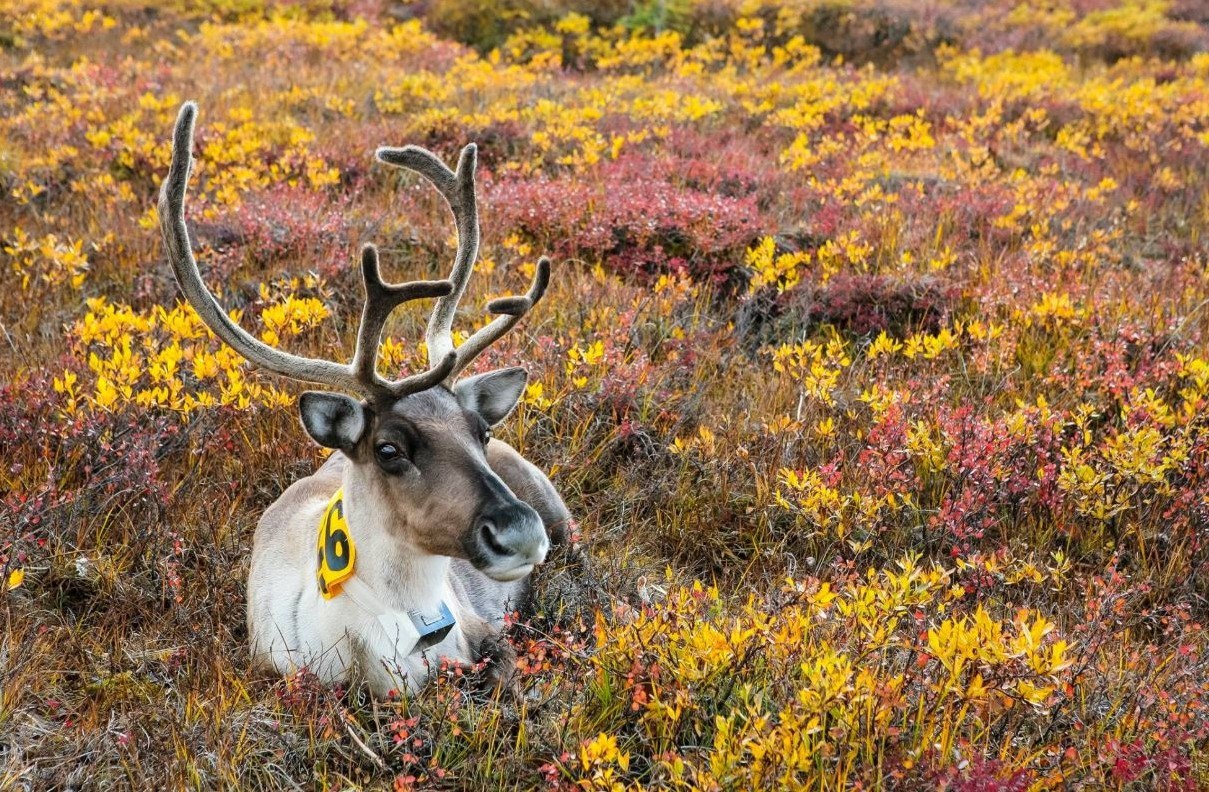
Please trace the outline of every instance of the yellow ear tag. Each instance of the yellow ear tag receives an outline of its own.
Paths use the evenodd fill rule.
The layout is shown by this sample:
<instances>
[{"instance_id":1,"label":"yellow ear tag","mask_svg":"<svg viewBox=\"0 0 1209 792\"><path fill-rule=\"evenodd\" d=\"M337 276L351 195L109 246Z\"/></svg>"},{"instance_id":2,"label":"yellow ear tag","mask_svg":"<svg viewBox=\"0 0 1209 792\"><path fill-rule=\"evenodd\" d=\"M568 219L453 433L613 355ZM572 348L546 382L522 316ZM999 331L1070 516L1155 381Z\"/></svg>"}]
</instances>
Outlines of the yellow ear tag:
<instances>
[{"instance_id":1,"label":"yellow ear tag","mask_svg":"<svg viewBox=\"0 0 1209 792\"><path fill-rule=\"evenodd\" d=\"M319 527L317 544L318 552L317 578L320 592L325 599L331 599L340 593L341 584L353 574L356 555L355 547L344 516L343 505L343 489L338 489L324 511Z\"/></svg>"}]
</instances>

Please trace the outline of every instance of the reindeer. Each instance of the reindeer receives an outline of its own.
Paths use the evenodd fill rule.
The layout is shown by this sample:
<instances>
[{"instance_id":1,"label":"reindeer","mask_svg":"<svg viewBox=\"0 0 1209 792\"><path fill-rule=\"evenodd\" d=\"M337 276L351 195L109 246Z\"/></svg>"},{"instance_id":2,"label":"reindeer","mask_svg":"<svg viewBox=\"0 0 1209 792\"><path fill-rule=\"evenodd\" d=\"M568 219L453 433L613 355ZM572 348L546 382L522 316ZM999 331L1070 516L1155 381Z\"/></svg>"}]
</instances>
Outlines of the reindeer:
<instances>
[{"instance_id":1,"label":"reindeer","mask_svg":"<svg viewBox=\"0 0 1209 792\"><path fill-rule=\"evenodd\" d=\"M159 217L168 260L188 301L213 333L254 365L287 378L325 386L338 392L304 392L298 401L303 427L315 442L335 452L314 474L292 484L264 513L256 529L247 589L247 618L253 662L285 674L305 666L326 682L366 682L375 695L422 685L438 657L469 663L496 656L488 673L499 683L510 678L513 657L501 637L504 615L525 602L531 570L545 559L551 540L561 541L570 515L547 476L490 432L514 410L528 380L524 368L503 368L456 381L459 374L492 343L511 329L542 297L549 279L549 262L541 258L527 294L491 300L487 309L497 317L455 348L451 325L478 254L479 228L475 182L477 151L473 143L463 148L454 172L432 153L416 146L377 149L378 161L414 171L432 183L448 203L457 227L457 252L449 280L384 283L375 246L364 246L361 261L365 300L351 363L301 357L273 348L250 335L226 314L201 278L184 222L184 199L190 172L196 104L183 104L175 126L171 164L159 198ZM383 326L391 312L404 302L437 297L426 331L429 369L393 381L382 378L376 367Z\"/></svg>"}]
</instances>

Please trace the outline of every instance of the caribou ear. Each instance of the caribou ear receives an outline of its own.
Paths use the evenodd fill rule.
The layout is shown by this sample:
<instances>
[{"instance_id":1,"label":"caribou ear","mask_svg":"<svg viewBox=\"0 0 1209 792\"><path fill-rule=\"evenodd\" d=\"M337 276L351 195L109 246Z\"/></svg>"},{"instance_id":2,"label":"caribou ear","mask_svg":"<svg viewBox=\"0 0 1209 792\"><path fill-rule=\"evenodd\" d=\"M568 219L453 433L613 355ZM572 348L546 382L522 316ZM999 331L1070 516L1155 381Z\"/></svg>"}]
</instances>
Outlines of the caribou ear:
<instances>
[{"instance_id":1,"label":"caribou ear","mask_svg":"<svg viewBox=\"0 0 1209 792\"><path fill-rule=\"evenodd\" d=\"M303 425L307 432L316 442L325 447L350 452L360 440L368 425L367 409L363 404L344 394L310 391L302 393L299 399L299 408Z\"/></svg>"},{"instance_id":2,"label":"caribou ear","mask_svg":"<svg viewBox=\"0 0 1209 792\"><path fill-rule=\"evenodd\" d=\"M513 410L521 397L527 382L527 373L524 368L513 367L497 370L474 376L458 382L453 390L462 408L478 413L489 426L495 426L504 420Z\"/></svg>"}]
</instances>

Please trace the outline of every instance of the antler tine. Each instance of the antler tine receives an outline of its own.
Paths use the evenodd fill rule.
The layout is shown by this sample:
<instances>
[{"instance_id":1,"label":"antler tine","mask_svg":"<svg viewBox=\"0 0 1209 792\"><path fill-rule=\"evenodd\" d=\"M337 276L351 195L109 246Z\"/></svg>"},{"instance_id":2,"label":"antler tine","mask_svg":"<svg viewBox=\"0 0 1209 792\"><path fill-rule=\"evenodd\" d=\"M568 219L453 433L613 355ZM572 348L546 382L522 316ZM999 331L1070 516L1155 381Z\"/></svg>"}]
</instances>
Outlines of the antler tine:
<instances>
[{"instance_id":1,"label":"antler tine","mask_svg":"<svg viewBox=\"0 0 1209 792\"><path fill-rule=\"evenodd\" d=\"M453 351L452 324L457 307L464 292L477 257L480 239L475 182L475 172L477 165L477 147L473 142L464 147L460 155L456 172L451 170L433 153L421 147L411 145L400 148L381 147L375 154L382 162L411 170L428 179L444 197L454 217L458 239L454 265L449 277L455 287L448 296L437 300L425 332L430 362Z\"/></svg>"},{"instance_id":2,"label":"antler tine","mask_svg":"<svg viewBox=\"0 0 1209 792\"><path fill-rule=\"evenodd\" d=\"M513 328L520 320L544 295L549 282L550 264L546 257L541 257L537 263L534 277L529 290L524 296L511 296L492 300L488 305L488 310L497 315L496 319L477 331L457 348L456 353L457 361L449 376L454 377L463 370L489 346Z\"/></svg>"},{"instance_id":3,"label":"antler tine","mask_svg":"<svg viewBox=\"0 0 1209 792\"><path fill-rule=\"evenodd\" d=\"M433 365L427 370L386 384L387 391L396 397L429 389L440 384L451 376L457 362L457 354L451 351L442 358L437 364Z\"/></svg>"},{"instance_id":4,"label":"antler tine","mask_svg":"<svg viewBox=\"0 0 1209 792\"><path fill-rule=\"evenodd\" d=\"M158 207L159 218L167 256L183 292L202 320L220 339L253 364L287 377L366 395L370 395L348 367L331 361L301 357L270 347L245 331L226 314L201 278L197 263L193 256L184 217L184 200L192 162L191 153L197 109L196 103L186 102L180 110L174 132L172 156L168 175L162 187Z\"/></svg>"},{"instance_id":5,"label":"antler tine","mask_svg":"<svg viewBox=\"0 0 1209 792\"><path fill-rule=\"evenodd\" d=\"M202 279L192 251L184 218L184 201L192 164L191 154L197 107L194 102L186 102L181 108L174 130L172 156L168 175L161 189L158 209L166 253L182 291L201 319L217 336L254 365L293 379L319 384L367 397L400 396L430 388L447 378L457 362L457 356L451 351L426 371L394 381L386 381L377 375L375 368L382 328L393 309L409 300L450 295L455 286L449 281L415 281L399 285L382 282L376 249L371 245L363 249L362 268L365 290L365 301L353 362L347 365L325 360L302 357L273 348L246 332L226 314Z\"/></svg>"},{"instance_id":6,"label":"antler tine","mask_svg":"<svg viewBox=\"0 0 1209 792\"><path fill-rule=\"evenodd\" d=\"M402 303L421 298L443 297L452 291L453 285L449 280L431 281L414 281L401 284L387 284L381 278L378 251L374 245L364 245L362 252L362 271L365 293L365 299L352 366L354 376L378 390L385 390L396 396L422 389L413 385L423 381L428 372L392 382L385 381L377 374L376 365L383 327L390 314Z\"/></svg>"}]
</instances>

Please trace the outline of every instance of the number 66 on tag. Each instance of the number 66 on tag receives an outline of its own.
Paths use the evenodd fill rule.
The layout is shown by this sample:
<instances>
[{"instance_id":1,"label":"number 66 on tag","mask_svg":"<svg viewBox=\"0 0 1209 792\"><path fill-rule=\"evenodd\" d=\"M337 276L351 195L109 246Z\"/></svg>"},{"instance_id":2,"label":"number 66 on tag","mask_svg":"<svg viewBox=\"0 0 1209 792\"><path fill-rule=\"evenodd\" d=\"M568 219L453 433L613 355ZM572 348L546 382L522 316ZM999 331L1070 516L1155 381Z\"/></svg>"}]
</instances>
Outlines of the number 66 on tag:
<instances>
[{"instance_id":1,"label":"number 66 on tag","mask_svg":"<svg viewBox=\"0 0 1209 792\"><path fill-rule=\"evenodd\" d=\"M343 490L339 489L333 496L325 510L317 540L318 559L317 572L319 589L324 599L331 599L340 593L341 584L352 575L355 563L356 551L344 517L343 504Z\"/></svg>"}]
</instances>

